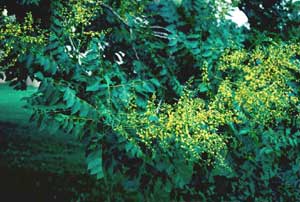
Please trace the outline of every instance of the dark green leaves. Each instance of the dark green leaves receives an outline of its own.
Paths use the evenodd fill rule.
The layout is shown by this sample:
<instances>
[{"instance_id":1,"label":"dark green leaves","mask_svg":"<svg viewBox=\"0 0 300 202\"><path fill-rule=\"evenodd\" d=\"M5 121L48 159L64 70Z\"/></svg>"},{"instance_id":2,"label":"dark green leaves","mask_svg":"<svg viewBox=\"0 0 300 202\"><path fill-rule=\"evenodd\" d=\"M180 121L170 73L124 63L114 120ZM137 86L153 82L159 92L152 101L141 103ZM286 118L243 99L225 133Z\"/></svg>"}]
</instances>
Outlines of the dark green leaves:
<instances>
[{"instance_id":1,"label":"dark green leaves","mask_svg":"<svg viewBox=\"0 0 300 202\"><path fill-rule=\"evenodd\" d=\"M91 85L86 88L86 91L91 92L104 90L108 88L108 85L106 84L102 84L99 82L95 82L95 83Z\"/></svg>"},{"instance_id":2,"label":"dark green leaves","mask_svg":"<svg viewBox=\"0 0 300 202\"><path fill-rule=\"evenodd\" d=\"M90 153L87 157L87 161L88 169L91 175L96 175L97 179L100 179L104 177L104 175L102 165L102 149L97 149L97 150Z\"/></svg>"},{"instance_id":3,"label":"dark green leaves","mask_svg":"<svg viewBox=\"0 0 300 202\"><path fill-rule=\"evenodd\" d=\"M128 152L131 157L135 157L140 158L143 156L143 151L142 153L141 148L139 148L136 144L132 142L128 142L127 144L126 142L125 148L126 152Z\"/></svg>"},{"instance_id":4,"label":"dark green leaves","mask_svg":"<svg viewBox=\"0 0 300 202\"><path fill-rule=\"evenodd\" d=\"M66 103L66 107L69 108L73 106L76 100L76 98L75 91L70 89L71 88L66 88L64 94L63 98Z\"/></svg>"},{"instance_id":5,"label":"dark green leaves","mask_svg":"<svg viewBox=\"0 0 300 202\"><path fill-rule=\"evenodd\" d=\"M186 162L182 159L174 159L174 163L175 171L172 177L173 181L175 185L175 187L182 188L189 183L192 177L193 173L193 165Z\"/></svg>"}]
</instances>

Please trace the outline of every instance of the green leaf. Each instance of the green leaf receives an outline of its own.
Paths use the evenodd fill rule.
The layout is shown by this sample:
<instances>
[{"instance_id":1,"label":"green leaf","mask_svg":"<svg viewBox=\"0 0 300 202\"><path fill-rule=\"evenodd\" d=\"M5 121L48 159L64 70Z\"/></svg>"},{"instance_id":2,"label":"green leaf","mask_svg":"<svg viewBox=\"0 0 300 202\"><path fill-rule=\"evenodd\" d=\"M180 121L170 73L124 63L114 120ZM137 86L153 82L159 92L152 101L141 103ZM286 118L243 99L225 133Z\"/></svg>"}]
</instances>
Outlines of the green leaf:
<instances>
[{"instance_id":1,"label":"green leaf","mask_svg":"<svg viewBox=\"0 0 300 202\"><path fill-rule=\"evenodd\" d=\"M171 39L170 37L169 44L167 45L172 46L176 46L178 42L177 38L173 37Z\"/></svg>"},{"instance_id":2,"label":"green leaf","mask_svg":"<svg viewBox=\"0 0 300 202\"><path fill-rule=\"evenodd\" d=\"M26 58L26 65L25 63L26 68L30 68L32 65L34 61L34 56L32 54L28 54Z\"/></svg>"},{"instance_id":3,"label":"green leaf","mask_svg":"<svg viewBox=\"0 0 300 202\"><path fill-rule=\"evenodd\" d=\"M75 93L74 95L74 91L69 88L66 88L64 93L63 100L66 101L66 107L69 108L73 106L75 102L76 98Z\"/></svg>"},{"instance_id":4,"label":"green leaf","mask_svg":"<svg viewBox=\"0 0 300 202\"><path fill-rule=\"evenodd\" d=\"M36 78L40 80L44 79L44 77L43 73L39 71L40 72L35 73L35 78Z\"/></svg>"},{"instance_id":5,"label":"green leaf","mask_svg":"<svg viewBox=\"0 0 300 202\"><path fill-rule=\"evenodd\" d=\"M49 130L48 130L51 135L55 134L58 130L60 127L60 125L57 121L53 120L49 120L48 122Z\"/></svg>"},{"instance_id":6,"label":"green leaf","mask_svg":"<svg viewBox=\"0 0 300 202\"><path fill-rule=\"evenodd\" d=\"M81 106L81 103L79 99L78 99L74 102L76 103L72 106L71 113L72 115L76 113L80 110Z\"/></svg>"},{"instance_id":7,"label":"green leaf","mask_svg":"<svg viewBox=\"0 0 300 202\"><path fill-rule=\"evenodd\" d=\"M175 159L174 162L174 166L176 169L176 173L174 173L173 180L174 183L176 187L182 188L187 184L189 183L192 177L193 171L193 167L192 165L187 163L184 159Z\"/></svg>"},{"instance_id":8,"label":"green leaf","mask_svg":"<svg viewBox=\"0 0 300 202\"><path fill-rule=\"evenodd\" d=\"M150 79L150 81L155 87L159 88L161 86L159 80L155 78L151 78L153 79Z\"/></svg>"},{"instance_id":9,"label":"green leaf","mask_svg":"<svg viewBox=\"0 0 300 202\"><path fill-rule=\"evenodd\" d=\"M148 116L150 117L148 118L150 122L158 122L159 119L158 118L156 115L150 115L152 116Z\"/></svg>"},{"instance_id":10,"label":"green leaf","mask_svg":"<svg viewBox=\"0 0 300 202\"><path fill-rule=\"evenodd\" d=\"M199 91L203 93L208 91L209 90L206 83L201 83L198 88L199 88Z\"/></svg>"},{"instance_id":11,"label":"green leaf","mask_svg":"<svg viewBox=\"0 0 300 202\"><path fill-rule=\"evenodd\" d=\"M155 87L149 82L144 82L142 86L145 92L151 93L155 92Z\"/></svg>"},{"instance_id":12,"label":"green leaf","mask_svg":"<svg viewBox=\"0 0 300 202\"><path fill-rule=\"evenodd\" d=\"M211 50L205 50L204 54L203 52L203 57L207 57L205 58L211 57L213 53L212 52Z\"/></svg>"},{"instance_id":13,"label":"green leaf","mask_svg":"<svg viewBox=\"0 0 300 202\"><path fill-rule=\"evenodd\" d=\"M145 96L141 95L137 95L136 99L136 103L138 107L145 108L146 108L147 104L147 100Z\"/></svg>"},{"instance_id":14,"label":"green leaf","mask_svg":"<svg viewBox=\"0 0 300 202\"><path fill-rule=\"evenodd\" d=\"M244 128L239 131L239 135L245 135L249 133L251 129L248 127L246 128Z\"/></svg>"},{"instance_id":15,"label":"green leaf","mask_svg":"<svg viewBox=\"0 0 300 202\"><path fill-rule=\"evenodd\" d=\"M84 123L82 122L75 122L74 127L73 126L71 134L75 137L80 140L82 137L83 133L83 129Z\"/></svg>"},{"instance_id":16,"label":"green leaf","mask_svg":"<svg viewBox=\"0 0 300 202\"><path fill-rule=\"evenodd\" d=\"M135 191L139 188L139 184L140 184L138 180L139 179L135 179L133 180L125 180L122 184L125 190L130 191Z\"/></svg>"},{"instance_id":17,"label":"green leaf","mask_svg":"<svg viewBox=\"0 0 300 202\"><path fill-rule=\"evenodd\" d=\"M88 115L89 111L89 107L86 103L82 103L84 104L81 104L80 112L80 116L84 117Z\"/></svg>"},{"instance_id":18,"label":"green leaf","mask_svg":"<svg viewBox=\"0 0 300 202\"><path fill-rule=\"evenodd\" d=\"M66 100L67 104L66 107L69 108L73 106L75 102L76 98L74 94L70 94L69 98Z\"/></svg>"},{"instance_id":19,"label":"green leaf","mask_svg":"<svg viewBox=\"0 0 300 202\"><path fill-rule=\"evenodd\" d=\"M91 152L87 157L86 162L87 160L88 169L92 175L96 175L97 179L100 179L104 177L104 175L102 165L102 149L100 148L95 151Z\"/></svg>"},{"instance_id":20,"label":"green leaf","mask_svg":"<svg viewBox=\"0 0 300 202\"><path fill-rule=\"evenodd\" d=\"M73 130L74 126L73 122L71 121L72 120L68 121L68 124L66 128L65 129L66 133L68 134Z\"/></svg>"},{"instance_id":21,"label":"green leaf","mask_svg":"<svg viewBox=\"0 0 300 202\"><path fill-rule=\"evenodd\" d=\"M269 154L273 152L273 149L269 147L264 147L260 150L259 154L261 155L265 154Z\"/></svg>"},{"instance_id":22,"label":"green leaf","mask_svg":"<svg viewBox=\"0 0 300 202\"><path fill-rule=\"evenodd\" d=\"M87 87L86 90L88 92L92 92L106 89L108 86L107 84L100 84L100 82L97 82Z\"/></svg>"},{"instance_id":23,"label":"green leaf","mask_svg":"<svg viewBox=\"0 0 300 202\"><path fill-rule=\"evenodd\" d=\"M138 146L131 142L128 142L125 146L126 153L127 152L129 153L131 157L142 157L143 153L139 147L140 146Z\"/></svg>"}]
</instances>

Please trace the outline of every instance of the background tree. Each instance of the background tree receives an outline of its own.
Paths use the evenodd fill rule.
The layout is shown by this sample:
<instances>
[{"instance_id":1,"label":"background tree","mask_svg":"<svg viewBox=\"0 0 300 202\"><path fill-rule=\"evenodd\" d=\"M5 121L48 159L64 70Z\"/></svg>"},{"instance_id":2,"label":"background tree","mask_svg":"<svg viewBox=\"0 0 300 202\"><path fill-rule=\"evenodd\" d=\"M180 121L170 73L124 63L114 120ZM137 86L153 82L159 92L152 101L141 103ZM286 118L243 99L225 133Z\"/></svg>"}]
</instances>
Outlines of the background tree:
<instances>
[{"instance_id":1,"label":"background tree","mask_svg":"<svg viewBox=\"0 0 300 202\"><path fill-rule=\"evenodd\" d=\"M255 40L261 41L262 40L267 40L268 36L274 38L279 37L280 39L287 40L293 39L294 40L299 40L299 30L300 20L299 16L300 5L299 1L287 0L269 0L271 1L263 0L257 0L251 1L245 0L241 0L238 6L247 16L250 24L254 39L249 43L256 44Z\"/></svg>"}]
</instances>

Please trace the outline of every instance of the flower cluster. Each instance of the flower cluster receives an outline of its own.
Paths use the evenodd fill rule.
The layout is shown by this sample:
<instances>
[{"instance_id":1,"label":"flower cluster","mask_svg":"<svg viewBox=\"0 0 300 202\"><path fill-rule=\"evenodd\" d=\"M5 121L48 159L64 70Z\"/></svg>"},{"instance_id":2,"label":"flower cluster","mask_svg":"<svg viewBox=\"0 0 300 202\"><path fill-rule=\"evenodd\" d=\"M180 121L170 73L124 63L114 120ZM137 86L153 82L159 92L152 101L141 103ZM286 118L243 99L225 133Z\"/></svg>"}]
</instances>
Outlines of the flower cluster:
<instances>
[{"instance_id":1,"label":"flower cluster","mask_svg":"<svg viewBox=\"0 0 300 202\"><path fill-rule=\"evenodd\" d=\"M33 49L36 45L38 46L44 44L46 39L45 33L40 29L38 27L35 23L31 14L32 13L28 13L24 20L23 24L16 22L15 18L8 16L7 11L3 11L6 15L3 15L1 19L5 22L3 25L0 25L0 46L2 50L2 54L0 56L0 62L5 60L8 66L12 65L16 62L18 55L14 56L8 60L5 59L13 55L13 51L15 48L19 49L19 53L25 53L27 49Z\"/></svg>"},{"instance_id":2,"label":"flower cluster","mask_svg":"<svg viewBox=\"0 0 300 202\"><path fill-rule=\"evenodd\" d=\"M292 81L300 82L293 73L293 70L299 72L299 61L293 58L299 54L299 47L293 45L280 48L271 47L266 50L257 49L249 54L246 51L236 52L223 56L222 60L219 65L220 72L225 76L219 78L220 82L217 93L207 92L213 96L210 96L210 100L206 102L199 98L193 98L189 92L185 93L176 104L155 104L155 99L149 102L145 112L139 111L135 105L129 107L128 112L123 120L116 128L117 131L128 139L138 145L141 143L154 152L159 148L167 153L171 153L172 148L183 152L187 161L199 162L204 161L209 164L217 163L222 166L225 158L227 141L230 135L220 129L226 127L232 123L237 124L257 123L261 126L268 126L283 120L290 120L290 114L299 104L299 98L296 92L288 83ZM213 80L211 79L202 79L208 84ZM207 75L207 71L203 70L203 75Z\"/></svg>"},{"instance_id":3,"label":"flower cluster","mask_svg":"<svg viewBox=\"0 0 300 202\"><path fill-rule=\"evenodd\" d=\"M299 60L294 59L299 53L299 47L292 45L284 45L286 46L275 47L271 47L266 50L258 48L248 55L245 51L237 51L231 54L223 56L219 69L224 74L228 72L234 72L229 75L227 74L225 79L220 84L218 93L216 97L215 104L221 105L225 105L231 110L237 112L240 117L242 113L253 121L265 125L273 123L279 120L290 120L290 115L291 107L299 103L299 98L294 90L291 86L291 81L300 82L295 76L295 72L299 72Z\"/></svg>"},{"instance_id":4,"label":"flower cluster","mask_svg":"<svg viewBox=\"0 0 300 202\"><path fill-rule=\"evenodd\" d=\"M171 149L181 150L187 161L199 162L204 161L208 164L212 165L216 162L220 165L224 165L224 156L226 153L226 137L219 134L217 129L226 122L230 121L231 117L218 111L217 109L207 107L202 99L190 97L189 93L185 93L176 104L165 104L159 105L153 100L148 103L147 110L143 113L139 112L134 105L132 108L131 106L125 122L117 127L117 131L134 141L139 140L155 153L155 149L159 148L167 153L172 153ZM128 127L135 129L137 135L136 140L134 140L133 135L126 132Z\"/></svg>"}]
</instances>

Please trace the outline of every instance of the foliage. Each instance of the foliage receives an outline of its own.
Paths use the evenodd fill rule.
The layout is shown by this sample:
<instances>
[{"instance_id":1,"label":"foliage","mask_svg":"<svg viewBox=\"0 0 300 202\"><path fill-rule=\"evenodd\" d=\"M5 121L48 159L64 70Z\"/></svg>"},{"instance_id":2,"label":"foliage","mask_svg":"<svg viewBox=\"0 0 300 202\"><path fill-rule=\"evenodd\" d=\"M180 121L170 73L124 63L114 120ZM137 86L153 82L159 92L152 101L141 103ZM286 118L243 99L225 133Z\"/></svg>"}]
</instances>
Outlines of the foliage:
<instances>
[{"instance_id":1,"label":"foliage","mask_svg":"<svg viewBox=\"0 0 300 202\"><path fill-rule=\"evenodd\" d=\"M249 200L262 201L295 201L299 200L298 181L299 170L295 169L295 166L299 160L297 153L299 148L299 45L277 45L268 47L254 49L250 54L244 51L234 52L223 56L219 65L223 80L220 84L219 90L217 96L217 105L225 106L226 109L232 111L238 118L237 123L230 122L226 131L228 131L231 139L228 150L228 159L231 163L235 178L231 179L231 187L236 196L229 196L230 201L242 201Z\"/></svg>"},{"instance_id":2,"label":"foliage","mask_svg":"<svg viewBox=\"0 0 300 202\"><path fill-rule=\"evenodd\" d=\"M116 131L130 141L124 146L128 154L134 158L141 158L147 165L151 165L158 173L157 179L162 187L169 187L164 190L170 193L174 188L181 189L187 187L191 183L193 174L196 174L194 170L196 166L209 170L213 168L230 171L230 168L226 165L225 160L227 151L226 144L226 137L217 133L219 127L224 124L232 117L227 114L223 114L212 108L206 109L204 101L195 97L193 100L187 92L176 104L172 105L168 104L156 105L153 100L148 103L146 112L141 113L134 104L129 107L129 111L122 120ZM143 171L139 171L140 174L147 175ZM149 186L153 182L147 182Z\"/></svg>"},{"instance_id":3,"label":"foliage","mask_svg":"<svg viewBox=\"0 0 300 202\"><path fill-rule=\"evenodd\" d=\"M34 27L34 20L31 14L29 13L25 18L23 23L17 23L14 16L3 16L0 20L1 24L0 25L0 41L1 39L0 46L2 47L0 53L0 64L3 69L6 73L7 80L11 80L18 76L19 82L13 82L16 88L21 89L26 88L26 78L28 74L32 74L34 70L29 70L30 60L25 61L25 55L29 54L34 54L38 51L40 47L44 45L46 38L42 30ZM21 62L29 68L20 68Z\"/></svg>"},{"instance_id":4,"label":"foliage","mask_svg":"<svg viewBox=\"0 0 300 202\"><path fill-rule=\"evenodd\" d=\"M291 114L290 114L299 101L297 88L295 88L291 82L295 83L299 82L297 77L295 77L299 71L299 60L294 58L299 54L299 46L295 45L285 46L286 45L269 46L268 49L256 48L250 56L246 52L240 51L233 52L232 54L223 56L219 65L219 68L222 73L222 78L225 78L221 84L219 90L221 95L219 99L220 105L222 104L227 106L233 110L237 110L238 112L237 116L240 117L241 121L246 117L251 117L252 120L263 125L274 124L279 121L283 120L290 121Z\"/></svg>"},{"instance_id":5,"label":"foliage","mask_svg":"<svg viewBox=\"0 0 300 202\"><path fill-rule=\"evenodd\" d=\"M258 41L265 43L269 43L271 39L292 40L299 41L299 33L300 17L299 19L300 1L296 0L242 0L239 3L239 8L244 11L248 18L249 23L251 27L251 34L249 39L251 45L259 44Z\"/></svg>"},{"instance_id":6,"label":"foliage","mask_svg":"<svg viewBox=\"0 0 300 202\"><path fill-rule=\"evenodd\" d=\"M299 200L299 192L297 191L299 170L295 166L299 160L297 153L299 152L299 75L299 45L279 45L266 48L257 48L250 52L242 50L225 53L220 59L218 66L220 77L214 78L219 81L217 93L206 91L210 96L206 101L196 98L190 98L191 94L184 94L178 102L174 105L155 103L150 101L145 112L141 113L131 106L119 130L126 138L131 140L132 144L127 151L138 157L145 155L151 159L161 158L157 154L157 150L167 154L169 158L158 162L168 162L177 157L176 152L181 154L181 158L193 164L189 181L185 182L189 191L185 199L199 200L199 193L203 194L208 201L222 200L237 201L255 200L260 201L273 201L278 199L282 201L291 200L295 201ZM176 188L176 183L171 177L178 176L168 170L173 168L171 164L166 169L167 177ZM197 188L203 186L203 182L194 180L202 172L202 180L209 184L208 189ZM209 90L211 85L216 85L212 80L206 79L206 85ZM203 175L203 171L196 170L200 167L208 172Z\"/></svg>"},{"instance_id":7,"label":"foliage","mask_svg":"<svg viewBox=\"0 0 300 202\"><path fill-rule=\"evenodd\" d=\"M206 154L207 161L210 163L211 158L216 158L220 161L223 161L222 153L225 149L225 140L216 134L218 127L228 121L230 115L222 114L214 109L205 109L205 102L202 100L197 98L191 99L188 95L184 95L176 104L172 105L165 104L161 106L156 106L155 103L151 102L147 105L147 110L143 113L136 110L136 106L130 106L127 117L121 125L118 131L127 138L132 140L133 144L138 141L145 145L148 149L152 150L154 158L156 155L156 148L160 148L163 152L169 153L173 149L181 153L186 160L192 162L198 162L204 160L200 157ZM131 134L126 131L130 130L126 126L132 127L137 135L136 140L132 139Z\"/></svg>"},{"instance_id":8,"label":"foliage","mask_svg":"<svg viewBox=\"0 0 300 202\"><path fill-rule=\"evenodd\" d=\"M51 1L18 1L14 3L29 12L24 19L10 14L0 16L1 24L1 65L16 88L24 88L27 75L42 82L37 92L27 100L34 110L31 120L35 120L41 129L50 128L52 133L62 130L73 135L85 144L86 151L87 169L103 183L102 191L108 201L192 200L221 201L271 201L276 198L282 201L289 199L300 200L297 190L299 171L298 167L299 133L297 125L299 117L299 45L278 43L267 47L258 47L253 50L243 50L244 35L241 30L223 18L228 6L224 1L187 0L181 1L116 1L95 1L91 0L69 1ZM50 16L38 16L33 8L46 9Z\"/></svg>"}]
</instances>

